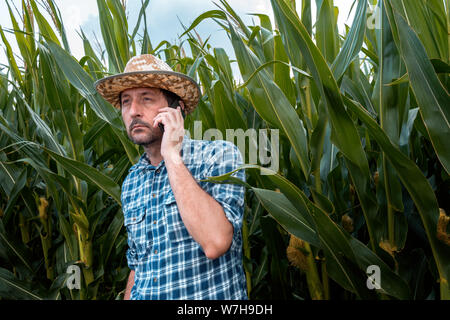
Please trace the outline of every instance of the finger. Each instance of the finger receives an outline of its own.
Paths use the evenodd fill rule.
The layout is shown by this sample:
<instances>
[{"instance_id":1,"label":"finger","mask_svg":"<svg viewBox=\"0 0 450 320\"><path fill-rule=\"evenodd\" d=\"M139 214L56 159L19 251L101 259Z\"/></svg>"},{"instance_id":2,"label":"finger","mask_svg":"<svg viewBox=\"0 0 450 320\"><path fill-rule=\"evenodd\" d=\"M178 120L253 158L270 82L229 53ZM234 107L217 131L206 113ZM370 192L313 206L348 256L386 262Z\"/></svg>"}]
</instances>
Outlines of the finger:
<instances>
[{"instance_id":1,"label":"finger","mask_svg":"<svg viewBox=\"0 0 450 320\"><path fill-rule=\"evenodd\" d=\"M170 122L175 126L177 124L176 111L177 113L176 109L170 108L170 109L166 114L167 117Z\"/></svg>"},{"instance_id":2,"label":"finger","mask_svg":"<svg viewBox=\"0 0 450 320\"><path fill-rule=\"evenodd\" d=\"M182 123L181 118L182 118L181 114L180 107L177 107L175 114L175 118L176 120L177 126L181 126Z\"/></svg>"},{"instance_id":3,"label":"finger","mask_svg":"<svg viewBox=\"0 0 450 320\"><path fill-rule=\"evenodd\" d=\"M181 110L182 111L186 112L186 107L183 101L180 100L180 110L181 108L180 112L181 114ZM182 115L181 116L183 119L184 122L184 119Z\"/></svg>"},{"instance_id":4,"label":"finger","mask_svg":"<svg viewBox=\"0 0 450 320\"><path fill-rule=\"evenodd\" d=\"M172 112L176 111L176 108L175 108L166 107L159 110L161 112Z\"/></svg>"},{"instance_id":5,"label":"finger","mask_svg":"<svg viewBox=\"0 0 450 320\"><path fill-rule=\"evenodd\" d=\"M178 110L173 108L167 107L160 109L160 114L165 113L170 115L170 119L176 120L175 121L175 123L178 123L177 119L175 116L173 119L172 115L176 115L177 111Z\"/></svg>"},{"instance_id":6,"label":"finger","mask_svg":"<svg viewBox=\"0 0 450 320\"><path fill-rule=\"evenodd\" d=\"M181 108L179 105L175 110L174 108L174 112L173 114L178 128L179 127L184 127L183 118L181 112Z\"/></svg>"},{"instance_id":7,"label":"finger","mask_svg":"<svg viewBox=\"0 0 450 320\"><path fill-rule=\"evenodd\" d=\"M153 123L153 127L155 128L157 127L159 123L163 123L161 124L166 125L166 118L164 114L165 113L161 113L159 114L154 118Z\"/></svg>"},{"instance_id":8,"label":"finger","mask_svg":"<svg viewBox=\"0 0 450 320\"><path fill-rule=\"evenodd\" d=\"M166 112L162 112L157 115L154 119L154 123L153 126L155 127L159 124L157 123L162 123L165 127L169 128L174 127L178 124L178 122L176 118L176 110L172 109Z\"/></svg>"},{"instance_id":9,"label":"finger","mask_svg":"<svg viewBox=\"0 0 450 320\"><path fill-rule=\"evenodd\" d=\"M177 118L179 125L184 127L184 119L182 111L184 107L184 104L181 100L179 104L179 105L176 110L176 111Z\"/></svg>"}]
</instances>

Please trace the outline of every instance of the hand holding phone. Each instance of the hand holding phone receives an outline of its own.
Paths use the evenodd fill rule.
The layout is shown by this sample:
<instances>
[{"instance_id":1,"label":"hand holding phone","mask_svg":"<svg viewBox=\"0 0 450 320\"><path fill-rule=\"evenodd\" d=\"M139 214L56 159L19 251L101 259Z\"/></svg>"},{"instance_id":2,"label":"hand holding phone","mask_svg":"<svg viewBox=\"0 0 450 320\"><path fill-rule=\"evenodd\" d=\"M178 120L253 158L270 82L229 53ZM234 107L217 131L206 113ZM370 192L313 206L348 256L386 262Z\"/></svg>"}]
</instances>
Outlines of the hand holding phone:
<instances>
[{"instance_id":1,"label":"hand holding phone","mask_svg":"<svg viewBox=\"0 0 450 320\"><path fill-rule=\"evenodd\" d=\"M170 108L177 109L179 106L179 101L176 101L176 100L170 105L169 106ZM162 133L164 133L165 132L164 127L165 126L161 123L158 123L158 125ZM181 108L180 107L181 111L182 114L184 120L185 118L185 114L183 109Z\"/></svg>"}]
</instances>

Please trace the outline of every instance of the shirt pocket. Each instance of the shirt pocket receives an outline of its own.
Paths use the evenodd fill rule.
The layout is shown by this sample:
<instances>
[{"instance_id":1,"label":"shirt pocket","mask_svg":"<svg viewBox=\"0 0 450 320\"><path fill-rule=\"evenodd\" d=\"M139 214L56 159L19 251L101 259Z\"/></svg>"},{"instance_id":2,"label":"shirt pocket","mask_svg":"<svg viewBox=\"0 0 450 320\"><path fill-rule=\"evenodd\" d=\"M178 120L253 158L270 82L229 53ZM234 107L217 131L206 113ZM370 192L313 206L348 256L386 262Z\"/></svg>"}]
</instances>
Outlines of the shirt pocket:
<instances>
[{"instance_id":1,"label":"shirt pocket","mask_svg":"<svg viewBox=\"0 0 450 320\"><path fill-rule=\"evenodd\" d=\"M152 244L152 238L148 231L148 228L146 224L146 210L141 208L135 208L127 211L124 216L124 224L126 228L131 245L135 247L130 249L135 251L138 259L142 259L150 251Z\"/></svg>"},{"instance_id":2,"label":"shirt pocket","mask_svg":"<svg viewBox=\"0 0 450 320\"><path fill-rule=\"evenodd\" d=\"M167 224L167 228L168 236L172 243L176 243L188 240L192 240L192 238L184 224L180 215L176 201L173 193L169 193L166 198L164 202L164 212Z\"/></svg>"}]
</instances>

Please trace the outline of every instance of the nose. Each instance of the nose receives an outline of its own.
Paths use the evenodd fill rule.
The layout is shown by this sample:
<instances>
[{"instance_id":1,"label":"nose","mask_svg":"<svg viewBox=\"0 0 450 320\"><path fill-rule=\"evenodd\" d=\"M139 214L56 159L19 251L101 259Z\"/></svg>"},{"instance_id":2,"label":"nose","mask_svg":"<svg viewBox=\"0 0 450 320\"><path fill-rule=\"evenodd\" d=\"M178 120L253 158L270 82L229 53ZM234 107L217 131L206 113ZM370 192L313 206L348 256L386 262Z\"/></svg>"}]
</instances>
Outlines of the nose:
<instances>
[{"instance_id":1,"label":"nose","mask_svg":"<svg viewBox=\"0 0 450 320\"><path fill-rule=\"evenodd\" d=\"M132 99L130 106L129 113L130 111L130 116L133 118L137 117L141 117L142 115L141 107L137 99Z\"/></svg>"}]
</instances>

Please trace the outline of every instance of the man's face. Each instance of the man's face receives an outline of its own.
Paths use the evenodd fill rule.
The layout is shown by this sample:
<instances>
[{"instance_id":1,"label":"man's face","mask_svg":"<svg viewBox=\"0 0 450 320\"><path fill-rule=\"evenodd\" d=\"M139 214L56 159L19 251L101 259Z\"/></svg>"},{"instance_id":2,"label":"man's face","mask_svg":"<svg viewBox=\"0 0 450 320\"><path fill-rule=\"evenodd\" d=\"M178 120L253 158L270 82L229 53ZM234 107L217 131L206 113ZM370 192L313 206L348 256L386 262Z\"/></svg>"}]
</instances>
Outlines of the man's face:
<instances>
[{"instance_id":1,"label":"man's face","mask_svg":"<svg viewBox=\"0 0 450 320\"><path fill-rule=\"evenodd\" d=\"M165 98L161 90L154 88L136 88L123 91L121 97L121 111L123 120L127 130L128 135L132 142L136 144L145 146L161 139L162 133L159 127L153 128L152 125L154 119L161 109L168 106Z\"/></svg>"}]
</instances>

